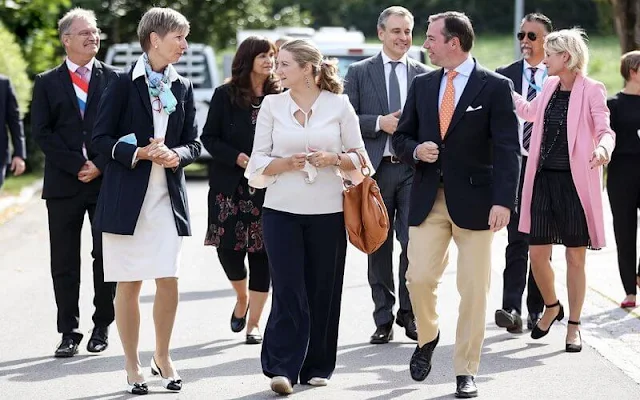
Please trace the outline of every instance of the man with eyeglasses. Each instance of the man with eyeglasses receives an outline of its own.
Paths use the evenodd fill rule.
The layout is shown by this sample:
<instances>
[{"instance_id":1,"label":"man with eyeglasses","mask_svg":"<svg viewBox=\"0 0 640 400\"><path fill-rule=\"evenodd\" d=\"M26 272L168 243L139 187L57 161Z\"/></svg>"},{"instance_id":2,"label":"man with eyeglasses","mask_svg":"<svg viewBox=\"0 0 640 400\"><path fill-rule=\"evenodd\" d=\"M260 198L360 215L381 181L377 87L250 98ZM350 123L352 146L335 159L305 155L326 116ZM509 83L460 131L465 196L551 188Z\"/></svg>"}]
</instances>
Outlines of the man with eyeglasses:
<instances>
[{"instance_id":1,"label":"man with eyeglasses","mask_svg":"<svg viewBox=\"0 0 640 400\"><path fill-rule=\"evenodd\" d=\"M57 308L57 329L62 335L62 339L55 352L55 357L71 357L76 354L83 335L79 330L79 300L81 257L81 234L86 212L92 222L101 185L101 175L107 163L107 159L91 149L92 130L100 99L107 85L116 78L116 70L95 59L100 43L100 34L94 12L75 8L62 17L58 23L59 35L67 56L65 61L58 67L35 76L32 104L32 131L35 139L45 155L45 172L42 196L47 204L50 241L51 271ZM94 299L93 330L86 350L95 353L104 351L108 345L108 329L114 318L114 307L115 283L105 283L103 273L101 234L92 230L93 243L92 247Z\"/></svg>"},{"instance_id":2,"label":"man with eyeglasses","mask_svg":"<svg viewBox=\"0 0 640 400\"><path fill-rule=\"evenodd\" d=\"M521 59L505 67L499 68L495 71L513 80L514 90L531 101L540 93L547 74L546 67L543 62L544 56L543 44L545 36L553 30L551 20L544 15L535 13L525 15L522 21L520 30L517 34L522 55ZM507 227L508 233L508 245L506 249L502 308L495 312L495 322L497 326L504 328L511 333L523 333L522 310L522 296L527 285L528 255L529 248L527 235L518 231L519 215L519 200L516 209L513 214ZM532 329L542 315L544 303L531 271L529 267L528 278L527 309L528 311L527 328ZM526 165L533 123L524 121L519 119L519 133L521 145L522 161L520 179L518 191L518 201L521 195L523 178Z\"/></svg>"}]
</instances>

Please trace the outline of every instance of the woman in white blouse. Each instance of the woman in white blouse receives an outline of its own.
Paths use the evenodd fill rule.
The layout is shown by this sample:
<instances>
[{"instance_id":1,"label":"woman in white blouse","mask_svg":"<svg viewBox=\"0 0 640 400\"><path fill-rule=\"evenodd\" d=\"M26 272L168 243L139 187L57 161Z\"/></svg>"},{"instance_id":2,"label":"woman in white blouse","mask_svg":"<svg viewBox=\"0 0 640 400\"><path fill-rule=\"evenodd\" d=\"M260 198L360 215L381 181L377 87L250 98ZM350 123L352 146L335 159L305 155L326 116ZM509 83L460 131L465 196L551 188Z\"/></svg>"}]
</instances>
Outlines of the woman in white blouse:
<instances>
[{"instance_id":1,"label":"woman in white blouse","mask_svg":"<svg viewBox=\"0 0 640 400\"><path fill-rule=\"evenodd\" d=\"M326 385L335 368L339 318L347 242L343 213L342 178L358 181L361 177L358 156L344 152L353 149L363 154L370 166L361 135L357 116L346 95L341 95L343 87L334 62L324 60L319 50L312 43L302 40L290 40L279 49L277 72L283 86L289 90L280 94L265 97L258 117L253 150L246 173L250 185L256 188L267 188L263 209L264 238L272 275L273 295L271 313L265 330L262 351L263 374L271 378L271 389L280 394L292 393L292 385L298 383L320 386Z\"/></svg>"}]
</instances>

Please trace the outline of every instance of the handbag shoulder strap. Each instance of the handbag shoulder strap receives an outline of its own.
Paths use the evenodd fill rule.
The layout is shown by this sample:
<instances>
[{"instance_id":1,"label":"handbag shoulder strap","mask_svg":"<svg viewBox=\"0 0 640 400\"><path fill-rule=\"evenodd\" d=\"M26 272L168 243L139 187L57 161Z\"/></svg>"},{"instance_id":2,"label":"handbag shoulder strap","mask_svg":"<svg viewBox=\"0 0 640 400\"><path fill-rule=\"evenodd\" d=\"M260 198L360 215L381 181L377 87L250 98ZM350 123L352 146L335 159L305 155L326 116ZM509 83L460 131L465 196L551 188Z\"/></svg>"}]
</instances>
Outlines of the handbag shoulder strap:
<instances>
[{"instance_id":1,"label":"handbag shoulder strap","mask_svg":"<svg viewBox=\"0 0 640 400\"><path fill-rule=\"evenodd\" d=\"M371 169L367 163L366 159L365 158L361 153L354 149L351 149L346 152L349 153L356 154L358 157L360 161L361 166L360 171L363 175L367 177L371 175Z\"/></svg>"}]
</instances>

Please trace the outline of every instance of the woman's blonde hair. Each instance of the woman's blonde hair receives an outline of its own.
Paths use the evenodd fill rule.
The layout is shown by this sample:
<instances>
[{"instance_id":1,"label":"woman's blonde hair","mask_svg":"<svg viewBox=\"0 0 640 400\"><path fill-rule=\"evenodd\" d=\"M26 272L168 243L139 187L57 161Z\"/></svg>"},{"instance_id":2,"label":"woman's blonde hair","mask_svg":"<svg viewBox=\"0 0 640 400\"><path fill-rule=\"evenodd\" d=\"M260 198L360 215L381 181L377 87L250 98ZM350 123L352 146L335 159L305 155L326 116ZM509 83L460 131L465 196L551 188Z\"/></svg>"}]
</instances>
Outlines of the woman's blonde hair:
<instances>
[{"instance_id":1,"label":"woman's blonde hair","mask_svg":"<svg viewBox=\"0 0 640 400\"><path fill-rule=\"evenodd\" d=\"M309 41L301 39L295 39L286 42L281 46L280 50L284 50L292 54L294 60L302 69L306 64L310 64L315 81L321 90L325 90L340 95L343 91L343 83L338 73L337 64L337 60L333 59L324 59L319 49Z\"/></svg>"},{"instance_id":2,"label":"woman's blonde hair","mask_svg":"<svg viewBox=\"0 0 640 400\"><path fill-rule=\"evenodd\" d=\"M553 54L566 52L569 56L567 67L570 71L574 72L578 71L585 75L587 74L587 68L589 60L589 50L587 44L587 36L584 30L580 28L572 28L551 32L545 37L544 48L547 53Z\"/></svg>"}]
</instances>

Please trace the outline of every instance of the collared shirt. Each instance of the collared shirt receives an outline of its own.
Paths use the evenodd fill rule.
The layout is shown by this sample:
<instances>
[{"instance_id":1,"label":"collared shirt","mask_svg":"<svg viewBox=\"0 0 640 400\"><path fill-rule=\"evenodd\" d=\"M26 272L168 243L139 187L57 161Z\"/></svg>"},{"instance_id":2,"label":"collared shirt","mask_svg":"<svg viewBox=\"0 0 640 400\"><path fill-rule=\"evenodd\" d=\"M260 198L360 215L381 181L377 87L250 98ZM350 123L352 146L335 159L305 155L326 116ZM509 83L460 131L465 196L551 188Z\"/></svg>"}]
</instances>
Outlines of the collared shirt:
<instances>
[{"instance_id":1,"label":"collared shirt","mask_svg":"<svg viewBox=\"0 0 640 400\"><path fill-rule=\"evenodd\" d=\"M402 110L405 104L408 90L408 65L407 56L406 54L398 60L396 60L402 64L396 66L395 70L399 85L400 90L401 108ZM389 91L389 79L392 68L391 63L392 61L396 61L387 56L383 49L381 53L384 68L386 92L388 97ZM391 156L390 145L391 147L391 136L389 135L384 149L383 156ZM380 131L380 125L379 123L381 115L377 117L375 130ZM398 110L389 110L390 114Z\"/></svg>"},{"instance_id":2,"label":"collared shirt","mask_svg":"<svg viewBox=\"0 0 640 400\"><path fill-rule=\"evenodd\" d=\"M65 61L68 68L72 73L75 73L77 69L81 67L73 62L67 57ZM88 69L88 79L90 82L91 76L91 75L95 60L95 58L92 58L89 63L83 66Z\"/></svg>"},{"instance_id":3,"label":"collared shirt","mask_svg":"<svg viewBox=\"0 0 640 400\"><path fill-rule=\"evenodd\" d=\"M523 60L524 64L524 72L521 76L522 83L521 88L521 95L526 99L528 94L530 74L532 72L528 69L532 67L526 60ZM533 81L538 87L542 88L544 81L545 76L546 66L543 62L541 62L534 67L538 69L537 70ZM526 121L518 117L519 125L519 130L518 128L521 151L522 156L528 156L528 152L524 148L522 144L523 140L523 128ZM540 93L538 91L538 96Z\"/></svg>"},{"instance_id":4,"label":"collared shirt","mask_svg":"<svg viewBox=\"0 0 640 400\"><path fill-rule=\"evenodd\" d=\"M454 78L453 82L455 93L455 107L457 105L467 84L471 74L475 66L475 62L470 54L464 62L454 69L459 74ZM446 87L447 77L449 70L445 68L440 85L438 107L440 108Z\"/></svg>"}]
</instances>

